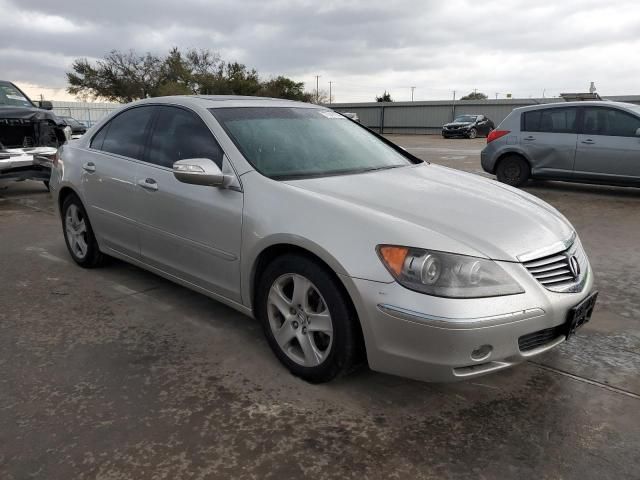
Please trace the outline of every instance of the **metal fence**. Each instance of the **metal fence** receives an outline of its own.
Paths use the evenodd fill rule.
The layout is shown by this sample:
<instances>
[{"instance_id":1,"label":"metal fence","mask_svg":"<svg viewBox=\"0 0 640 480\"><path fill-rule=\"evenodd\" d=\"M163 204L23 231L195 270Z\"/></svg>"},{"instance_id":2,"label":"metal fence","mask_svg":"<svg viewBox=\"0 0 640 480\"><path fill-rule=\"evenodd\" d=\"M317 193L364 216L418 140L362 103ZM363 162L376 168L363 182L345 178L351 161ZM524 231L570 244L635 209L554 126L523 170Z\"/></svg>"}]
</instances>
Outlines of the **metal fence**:
<instances>
[{"instance_id":1,"label":"metal fence","mask_svg":"<svg viewBox=\"0 0 640 480\"><path fill-rule=\"evenodd\" d=\"M72 117L88 126L91 126L104 117L116 109L121 107L121 104L103 103L79 102L73 102L53 101L53 110L56 115L63 116L68 116Z\"/></svg>"},{"instance_id":2,"label":"metal fence","mask_svg":"<svg viewBox=\"0 0 640 480\"><path fill-rule=\"evenodd\" d=\"M433 101L378 103L339 103L328 105L333 109L340 112L352 112L358 114L361 123L379 133L392 134L439 134L443 124L452 121L455 116L461 114L483 114L490 118L497 125L515 108L544 103L565 102L559 98L546 98L542 99L511 99L468 101ZM640 104L640 95L627 96L605 97L605 99Z\"/></svg>"}]
</instances>

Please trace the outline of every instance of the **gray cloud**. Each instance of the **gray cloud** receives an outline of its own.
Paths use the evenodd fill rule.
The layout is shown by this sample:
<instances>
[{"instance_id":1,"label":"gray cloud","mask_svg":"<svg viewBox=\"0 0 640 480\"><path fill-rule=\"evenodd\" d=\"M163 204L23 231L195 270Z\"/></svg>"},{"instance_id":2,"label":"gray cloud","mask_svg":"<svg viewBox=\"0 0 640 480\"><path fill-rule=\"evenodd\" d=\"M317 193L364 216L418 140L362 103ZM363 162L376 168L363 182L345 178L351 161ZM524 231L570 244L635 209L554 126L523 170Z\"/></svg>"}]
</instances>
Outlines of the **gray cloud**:
<instances>
[{"instance_id":1,"label":"gray cloud","mask_svg":"<svg viewBox=\"0 0 640 480\"><path fill-rule=\"evenodd\" d=\"M283 74L311 83L314 74L322 75L323 86L332 79L338 100L369 100L386 88L398 99L408 99L409 86L417 86L416 98L447 98L454 89L465 92L477 87L489 94L509 92L521 96L558 94L560 90L585 89L594 80L604 94L639 93L635 90L640 66L632 60L640 46L640 7L635 0L621 0L612 5L600 0L566 0L562 3L515 0L507 2L439 1L310 1L280 0L276 1L140 0L80 1L0 0L0 10L7 19L0 31L0 62L3 77L20 82L59 87L65 84L64 74L75 57L99 58L112 49L147 51L163 54L172 46L214 49L227 60L238 60L258 69L265 76Z\"/></svg>"}]
</instances>

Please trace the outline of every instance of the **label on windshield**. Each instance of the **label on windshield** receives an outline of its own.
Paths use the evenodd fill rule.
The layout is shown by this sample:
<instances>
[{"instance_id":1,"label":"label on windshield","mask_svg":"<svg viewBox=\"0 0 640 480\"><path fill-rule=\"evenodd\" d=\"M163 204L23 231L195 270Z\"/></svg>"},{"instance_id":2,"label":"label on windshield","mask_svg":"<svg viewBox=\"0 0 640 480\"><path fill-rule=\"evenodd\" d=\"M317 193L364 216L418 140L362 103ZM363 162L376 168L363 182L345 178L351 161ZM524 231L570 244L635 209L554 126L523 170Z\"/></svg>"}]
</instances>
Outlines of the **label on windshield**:
<instances>
[{"instance_id":1,"label":"label on windshield","mask_svg":"<svg viewBox=\"0 0 640 480\"><path fill-rule=\"evenodd\" d=\"M330 111L322 111L319 113L327 118L334 119L345 119L346 121L346 117L336 112Z\"/></svg>"}]
</instances>

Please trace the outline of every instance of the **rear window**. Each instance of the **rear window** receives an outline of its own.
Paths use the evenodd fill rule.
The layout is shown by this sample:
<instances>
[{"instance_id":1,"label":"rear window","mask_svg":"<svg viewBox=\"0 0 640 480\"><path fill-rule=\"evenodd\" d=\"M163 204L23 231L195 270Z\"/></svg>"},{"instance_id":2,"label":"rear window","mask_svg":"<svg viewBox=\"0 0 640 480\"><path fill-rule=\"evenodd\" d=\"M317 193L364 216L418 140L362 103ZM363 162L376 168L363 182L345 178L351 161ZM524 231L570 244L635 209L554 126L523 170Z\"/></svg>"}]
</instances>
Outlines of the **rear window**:
<instances>
[{"instance_id":1,"label":"rear window","mask_svg":"<svg viewBox=\"0 0 640 480\"><path fill-rule=\"evenodd\" d=\"M522 130L530 132L565 133L576 133L577 108L555 108L553 109L545 109L526 112L522 113Z\"/></svg>"}]
</instances>

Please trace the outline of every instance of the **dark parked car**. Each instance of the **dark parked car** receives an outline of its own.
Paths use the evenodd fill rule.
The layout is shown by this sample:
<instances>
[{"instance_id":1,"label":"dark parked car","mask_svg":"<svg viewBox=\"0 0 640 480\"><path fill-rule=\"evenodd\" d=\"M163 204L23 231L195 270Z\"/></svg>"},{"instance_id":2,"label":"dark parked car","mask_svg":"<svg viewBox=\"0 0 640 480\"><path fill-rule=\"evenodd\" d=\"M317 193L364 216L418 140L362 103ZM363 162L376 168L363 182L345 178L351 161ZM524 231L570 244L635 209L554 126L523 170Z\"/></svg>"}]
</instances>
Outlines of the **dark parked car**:
<instances>
[{"instance_id":1,"label":"dark parked car","mask_svg":"<svg viewBox=\"0 0 640 480\"><path fill-rule=\"evenodd\" d=\"M65 143L71 136L71 128L62 120L50 111L52 107L51 102L40 101L37 106L15 85L9 82L0 80L0 180L23 180L27 179L42 180L48 188L52 162L58 147Z\"/></svg>"},{"instance_id":2,"label":"dark parked car","mask_svg":"<svg viewBox=\"0 0 640 480\"><path fill-rule=\"evenodd\" d=\"M60 116L61 119L71 128L72 132L72 139L76 139L81 137L87 131L87 127L82 123L74 118L70 116Z\"/></svg>"},{"instance_id":3,"label":"dark parked car","mask_svg":"<svg viewBox=\"0 0 640 480\"><path fill-rule=\"evenodd\" d=\"M442 136L445 138L458 137L475 138L479 135L486 136L495 128L494 122L484 115L477 114L464 114L456 117L453 122L445 124L442 128Z\"/></svg>"}]
</instances>

